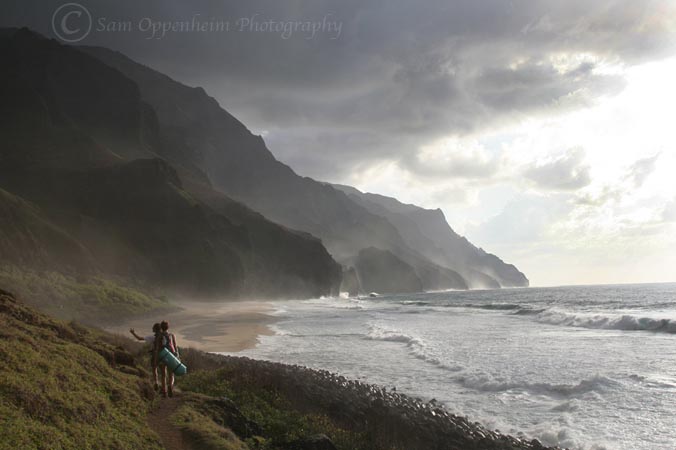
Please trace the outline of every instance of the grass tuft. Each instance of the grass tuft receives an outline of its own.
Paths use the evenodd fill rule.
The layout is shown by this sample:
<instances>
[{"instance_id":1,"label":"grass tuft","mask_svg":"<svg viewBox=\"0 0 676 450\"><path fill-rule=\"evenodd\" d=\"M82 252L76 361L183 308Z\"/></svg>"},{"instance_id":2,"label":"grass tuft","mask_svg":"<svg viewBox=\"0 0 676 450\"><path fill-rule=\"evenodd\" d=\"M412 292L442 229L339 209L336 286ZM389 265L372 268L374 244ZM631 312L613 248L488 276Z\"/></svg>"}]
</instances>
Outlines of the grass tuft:
<instances>
[{"instance_id":1,"label":"grass tuft","mask_svg":"<svg viewBox=\"0 0 676 450\"><path fill-rule=\"evenodd\" d=\"M189 404L184 404L177 410L171 418L172 422L196 444L198 448L205 450L249 450L249 447L243 442L229 429L217 424L209 417L197 411Z\"/></svg>"}]
</instances>

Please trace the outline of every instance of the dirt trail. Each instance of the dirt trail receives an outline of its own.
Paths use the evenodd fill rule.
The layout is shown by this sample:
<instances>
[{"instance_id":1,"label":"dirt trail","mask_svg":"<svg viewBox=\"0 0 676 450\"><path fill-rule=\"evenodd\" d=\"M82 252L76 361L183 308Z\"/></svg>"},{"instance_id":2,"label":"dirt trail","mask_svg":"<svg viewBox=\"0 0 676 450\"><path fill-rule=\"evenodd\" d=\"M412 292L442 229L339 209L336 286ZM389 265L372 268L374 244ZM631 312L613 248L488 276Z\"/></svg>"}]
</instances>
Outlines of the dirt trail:
<instances>
[{"instance_id":1,"label":"dirt trail","mask_svg":"<svg viewBox=\"0 0 676 450\"><path fill-rule=\"evenodd\" d=\"M170 418L174 413L182 404L181 394L175 391L174 398L160 398L158 403L148 415L147 422L150 428L158 434L166 450L194 450L194 448L177 427L171 423Z\"/></svg>"}]
</instances>

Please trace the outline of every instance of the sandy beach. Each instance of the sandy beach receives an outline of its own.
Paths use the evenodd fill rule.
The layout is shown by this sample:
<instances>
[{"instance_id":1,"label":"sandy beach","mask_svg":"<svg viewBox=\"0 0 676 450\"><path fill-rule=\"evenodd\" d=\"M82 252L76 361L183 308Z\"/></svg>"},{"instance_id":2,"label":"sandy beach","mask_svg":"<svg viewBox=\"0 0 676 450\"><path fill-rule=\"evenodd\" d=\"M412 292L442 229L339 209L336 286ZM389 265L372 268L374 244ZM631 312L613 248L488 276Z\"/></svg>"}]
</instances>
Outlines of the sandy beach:
<instances>
[{"instance_id":1,"label":"sandy beach","mask_svg":"<svg viewBox=\"0 0 676 450\"><path fill-rule=\"evenodd\" d=\"M145 336L151 334L152 323L166 320L170 322L170 331L175 334L179 347L190 347L209 352L235 352L254 347L258 341L258 336L274 334L269 325L275 321L275 317L270 314L274 309L270 303L251 301L237 302L209 303L205 302L189 302L176 304L181 310L163 314L157 317L136 318L107 329L112 332L130 336L129 329L133 327L138 335Z\"/></svg>"}]
</instances>

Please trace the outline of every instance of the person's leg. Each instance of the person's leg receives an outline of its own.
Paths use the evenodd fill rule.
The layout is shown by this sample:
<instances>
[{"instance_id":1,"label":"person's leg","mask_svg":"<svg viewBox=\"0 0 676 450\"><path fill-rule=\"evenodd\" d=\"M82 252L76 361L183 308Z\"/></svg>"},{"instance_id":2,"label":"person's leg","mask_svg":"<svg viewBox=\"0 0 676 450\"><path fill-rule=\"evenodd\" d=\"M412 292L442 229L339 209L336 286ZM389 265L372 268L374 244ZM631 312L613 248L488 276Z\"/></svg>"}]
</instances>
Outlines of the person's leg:
<instances>
[{"instance_id":1,"label":"person's leg","mask_svg":"<svg viewBox=\"0 0 676 450\"><path fill-rule=\"evenodd\" d=\"M168 370L168 376L169 380L168 385L168 393L169 397L173 397L174 374L173 371Z\"/></svg>"},{"instance_id":2,"label":"person's leg","mask_svg":"<svg viewBox=\"0 0 676 450\"><path fill-rule=\"evenodd\" d=\"M151 355L150 362L151 370L153 386L154 386L154 390L157 391L159 390L158 379L158 370L157 366L153 364L153 359Z\"/></svg>"},{"instance_id":3,"label":"person's leg","mask_svg":"<svg viewBox=\"0 0 676 450\"><path fill-rule=\"evenodd\" d=\"M167 396L167 367L163 364L162 363L159 367L160 374L162 381L162 396L165 397Z\"/></svg>"}]
</instances>

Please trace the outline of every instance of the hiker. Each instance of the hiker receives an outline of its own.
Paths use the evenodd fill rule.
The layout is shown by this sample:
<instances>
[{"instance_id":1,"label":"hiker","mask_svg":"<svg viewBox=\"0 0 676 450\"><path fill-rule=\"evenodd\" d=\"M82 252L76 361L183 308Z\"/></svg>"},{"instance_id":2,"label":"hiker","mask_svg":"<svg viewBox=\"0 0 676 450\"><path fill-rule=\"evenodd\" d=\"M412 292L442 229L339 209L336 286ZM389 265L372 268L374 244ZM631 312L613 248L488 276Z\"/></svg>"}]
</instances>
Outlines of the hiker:
<instances>
[{"instance_id":1,"label":"hiker","mask_svg":"<svg viewBox=\"0 0 676 450\"><path fill-rule=\"evenodd\" d=\"M158 355L162 348L166 348L170 352L178 358L179 356L179 350L174 335L168 331L169 325L168 321L162 321L160 325L160 332L154 342L153 359L154 366L158 367L162 382L162 397L173 397L173 393L174 375L173 371L167 369L166 365L158 361Z\"/></svg>"},{"instance_id":2,"label":"hiker","mask_svg":"<svg viewBox=\"0 0 676 450\"><path fill-rule=\"evenodd\" d=\"M130 328L130 333L139 341L143 341L151 346L151 353L153 352L156 338L160 332L161 328L160 323L155 323L152 327L153 334L143 337L139 336L135 331L134 328ZM159 388L158 380L157 365L153 361L152 355L151 354L150 363L151 367L151 371L153 378L154 389L157 391Z\"/></svg>"},{"instance_id":3,"label":"hiker","mask_svg":"<svg viewBox=\"0 0 676 450\"><path fill-rule=\"evenodd\" d=\"M157 323L153 324L152 329L153 334L143 337L139 336L135 331L134 328L130 328L130 333L139 341L145 341L145 343L153 345L154 343L155 338L156 334L160 331L160 323Z\"/></svg>"}]
</instances>

